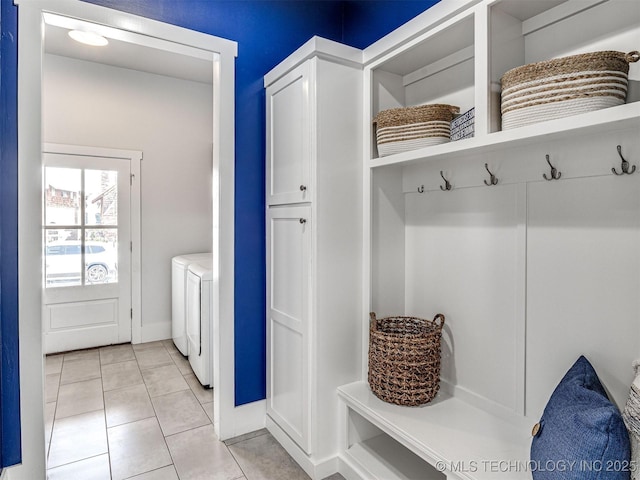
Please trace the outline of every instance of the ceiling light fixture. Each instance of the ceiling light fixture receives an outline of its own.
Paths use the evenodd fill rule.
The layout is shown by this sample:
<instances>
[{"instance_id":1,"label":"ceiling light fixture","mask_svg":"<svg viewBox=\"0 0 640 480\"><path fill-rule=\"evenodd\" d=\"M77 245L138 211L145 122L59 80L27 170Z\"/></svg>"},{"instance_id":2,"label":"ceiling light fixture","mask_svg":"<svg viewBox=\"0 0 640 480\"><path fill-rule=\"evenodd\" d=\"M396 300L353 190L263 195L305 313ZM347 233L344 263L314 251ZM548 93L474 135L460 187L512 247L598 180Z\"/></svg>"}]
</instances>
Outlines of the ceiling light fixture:
<instances>
[{"instance_id":1,"label":"ceiling light fixture","mask_svg":"<svg viewBox=\"0 0 640 480\"><path fill-rule=\"evenodd\" d=\"M68 35L73 39L79 42L87 45L96 46L104 46L108 44L108 40L104 37L96 33L79 30L73 30L68 32Z\"/></svg>"}]
</instances>

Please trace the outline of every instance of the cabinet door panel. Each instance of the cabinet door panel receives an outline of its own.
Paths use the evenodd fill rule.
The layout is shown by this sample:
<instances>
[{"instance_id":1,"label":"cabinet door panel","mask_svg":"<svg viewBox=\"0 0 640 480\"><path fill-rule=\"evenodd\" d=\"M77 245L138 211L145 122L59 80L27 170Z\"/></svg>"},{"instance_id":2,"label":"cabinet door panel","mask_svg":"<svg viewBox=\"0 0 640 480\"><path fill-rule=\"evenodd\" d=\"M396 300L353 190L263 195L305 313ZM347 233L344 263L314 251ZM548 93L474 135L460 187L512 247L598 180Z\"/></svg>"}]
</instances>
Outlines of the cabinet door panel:
<instances>
[{"instance_id":1,"label":"cabinet door panel","mask_svg":"<svg viewBox=\"0 0 640 480\"><path fill-rule=\"evenodd\" d=\"M311 130L311 113L309 71L311 65L307 62L296 69L268 88L266 92L267 104L267 199L269 205L305 202L310 198L309 181Z\"/></svg>"},{"instance_id":2,"label":"cabinet door panel","mask_svg":"<svg viewBox=\"0 0 640 480\"><path fill-rule=\"evenodd\" d=\"M300 439L305 436L304 420L305 398L305 377L300 359L303 357L304 348L303 344L304 340L302 333L291 329L272 318L270 323L271 329L271 371L272 369L270 404L271 411L280 418L279 425L287 429Z\"/></svg>"},{"instance_id":3,"label":"cabinet door panel","mask_svg":"<svg viewBox=\"0 0 640 480\"><path fill-rule=\"evenodd\" d=\"M294 207L273 207L269 209L267 231L267 310L268 314L267 329L267 414L304 450L310 454L309 432L310 412L309 393L310 389L309 354L310 289L311 219L311 208L307 206Z\"/></svg>"},{"instance_id":4,"label":"cabinet door panel","mask_svg":"<svg viewBox=\"0 0 640 480\"><path fill-rule=\"evenodd\" d=\"M280 316L284 317L282 321L300 322L303 318L303 285L305 272L304 257L304 239L301 235L302 227L299 221L299 217L272 218L271 240L272 239L270 254L271 258L270 282L274 287L271 292L271 308Z\"/></svg>"},{"instance_id":5,"label":"cabinet door panel","mask_svg":"<svg viewBox=\"0 0 640 480\"><path fill-rule=\"evenodd\" d=\"M538 418L559 379L581 354L590 360L618 407L624 407L633 373L631 365L640 350L638 323L640 316L640 249L640 175L620 177L608 176L556 182L541 182L529 185L527 248L527 316L526 385L527 415Z\"/></svg>"}]
</instances>

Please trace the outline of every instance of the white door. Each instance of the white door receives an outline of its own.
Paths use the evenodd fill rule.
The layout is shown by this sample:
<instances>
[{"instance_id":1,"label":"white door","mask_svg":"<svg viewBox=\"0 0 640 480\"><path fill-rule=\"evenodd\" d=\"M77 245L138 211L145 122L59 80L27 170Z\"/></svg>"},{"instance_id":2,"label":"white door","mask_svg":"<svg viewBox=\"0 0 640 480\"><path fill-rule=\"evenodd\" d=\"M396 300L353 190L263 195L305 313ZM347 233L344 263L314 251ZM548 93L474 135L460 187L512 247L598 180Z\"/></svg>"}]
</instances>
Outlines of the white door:
<instances>
[{"instance_id":1,"label":"white door","mask_svg":"<svg viewBox=\"0 0 640 480\"><path fill-rule=\"evenodd\" d=\"M131 230L130 187L131 177L129 160L53 153L44 153L44 165L44 204L43 327L46 353L65 351L131 341Z\"/></svg>"},{"instance_id":2,"label":"white door","mask_svg":"<svg viewBox=\"0 0 640 480\"><path fill-rule=\"evenodd\" d=\"M311 200L309 187L312 125L311 100L312 96L310 79L311 62L306 62L266 89L267 131L267 186L268 205L307 202Z\"/></svg>"},{"instance_id":3,"label":"white door","mask_svg":"<svg viewBox=\"0 0 640 480\"><path fill-rule=\"evenodd\" d=\"M310 416L309 332L310 280L311 229L310 206L279 208L270 208L268 213L267 240L267 269L268 273L267 302L268 321L267 328L267 414L304 450L310 454L309 428Z\"/></svg>"}]
</instances>

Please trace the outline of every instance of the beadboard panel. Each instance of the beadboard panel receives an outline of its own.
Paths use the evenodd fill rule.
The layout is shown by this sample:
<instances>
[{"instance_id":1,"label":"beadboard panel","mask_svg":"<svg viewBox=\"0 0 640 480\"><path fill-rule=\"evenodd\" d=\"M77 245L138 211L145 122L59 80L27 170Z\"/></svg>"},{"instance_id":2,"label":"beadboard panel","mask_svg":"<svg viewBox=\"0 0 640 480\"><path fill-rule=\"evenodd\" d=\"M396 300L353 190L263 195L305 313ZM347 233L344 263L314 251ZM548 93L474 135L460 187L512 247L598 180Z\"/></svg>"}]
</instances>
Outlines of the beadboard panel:
<instances>
[{"instance_id":1,"label":"beadboard panel","mask_svg":"<svg viewBox=\"0 0 640 480\"><path fill-rule=\"evenodd\" d=\"M519 204L519 189L515 184L491 188L474 188L427 194L406 194L406 257L405 264L407 289L405 297L406 313L432 319L436 313L445 313L446 320L443 336L441 378L469 395L481 397L510 411L518 410L518 354L522 345L517 324L524 321L524 313L518 292L524 279L519 259L524 251L518 228L524 221Z\"/></svg>"},{"instance_id":2,"label":"beadboard panel","mask_svg":"<svg viewBox=\"0 0 640 480\"><path fill-rule=\"evenodd\" d=\"M640 315L640 252L637 247L640 243L640 175L573 179L560 182L543 182L528 184L527 270L527 336L526 408L527 416L538 417L557 383L579 355L585 355L591 362L618 407L624 408L633 374L630 362L640 353L640 337L638 333L638 319Z\"/></svg>"}]
</instances>

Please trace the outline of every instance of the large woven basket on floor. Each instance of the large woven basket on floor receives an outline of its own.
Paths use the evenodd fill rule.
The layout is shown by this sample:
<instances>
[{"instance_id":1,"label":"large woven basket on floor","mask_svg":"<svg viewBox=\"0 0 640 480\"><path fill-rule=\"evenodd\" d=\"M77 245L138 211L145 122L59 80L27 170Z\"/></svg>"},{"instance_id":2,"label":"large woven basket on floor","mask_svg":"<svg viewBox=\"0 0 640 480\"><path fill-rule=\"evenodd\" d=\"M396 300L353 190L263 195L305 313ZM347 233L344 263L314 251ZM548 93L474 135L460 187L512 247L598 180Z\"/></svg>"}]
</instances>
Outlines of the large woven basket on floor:
<instances>
[{"instance_id":1,"label":"large woven basket on floor","mask_svg":"<svg viewBox=\"0 0 640 480\"><path fill-rule=\"evenodd\" d=\"M376 131L378 153L380 157L447 142L450 140L450 123L455 114L459 112L459 107L443 104L431 104L425 105L385 110L378 113L373 121Z\"/></svg>"},{"instance_id":2,"label":"large woven basket on floor","mask_svg":"<svg viewBox=\"0 0 640 480\"><path fill-rule=\"evenodd\" d=\"M612 51L602 51L565 57L526 65L507 71L501 79L502 87L501 109L503 130L596 110L626 103L629 63L638 61L640 54L636 51L627 53Z\"/></svg>"},{"instance_id":3,"label":"large woven basket on floor","mask_svg":"<svg viewBox=\"0 0 640 480\"><path fill-rule=\"evenodd\" d=\"M368 379L371 389L376 396L385 402L407 406L415 406L427 403L435 397L439 389L441 348L441 335L445 319L444 315L438 313L433 320L401 316L377 319L375 313L370 313L369 364Z\"/></svg>"}]
</instances>

